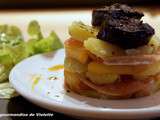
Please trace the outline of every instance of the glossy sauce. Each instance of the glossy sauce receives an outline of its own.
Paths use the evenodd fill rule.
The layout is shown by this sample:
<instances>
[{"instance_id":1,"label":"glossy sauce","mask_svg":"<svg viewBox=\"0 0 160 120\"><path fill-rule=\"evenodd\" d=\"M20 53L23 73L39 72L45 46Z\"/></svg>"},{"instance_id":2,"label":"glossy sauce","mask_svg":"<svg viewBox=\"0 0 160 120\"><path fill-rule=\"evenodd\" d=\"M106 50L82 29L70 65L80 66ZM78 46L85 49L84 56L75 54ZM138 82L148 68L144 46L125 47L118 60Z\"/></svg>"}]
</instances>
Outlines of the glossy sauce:
<instances>
[{"instance_id":1,"label":"glossy sauce","mask_svg":"<svg viewBox=\"0 0 160 120\"><path fill-rule=\"evenodd\" d=\"M50 71L56 71L64 69L64 65L58 64L60 65L58 65L53 66L47 69Z\"/></svg>"},{"instance_id":2,"label":"glossy sauce","mask_svg":"<svg viewBox=\"0 0 160 120\"><path fill-rule=\"evenodd\" d=\"M41 75L33 75L32 79L33 81L32 85L32 89L33 91L36 85L37 85L41 78Z\"/></svg>"}]
</instances>

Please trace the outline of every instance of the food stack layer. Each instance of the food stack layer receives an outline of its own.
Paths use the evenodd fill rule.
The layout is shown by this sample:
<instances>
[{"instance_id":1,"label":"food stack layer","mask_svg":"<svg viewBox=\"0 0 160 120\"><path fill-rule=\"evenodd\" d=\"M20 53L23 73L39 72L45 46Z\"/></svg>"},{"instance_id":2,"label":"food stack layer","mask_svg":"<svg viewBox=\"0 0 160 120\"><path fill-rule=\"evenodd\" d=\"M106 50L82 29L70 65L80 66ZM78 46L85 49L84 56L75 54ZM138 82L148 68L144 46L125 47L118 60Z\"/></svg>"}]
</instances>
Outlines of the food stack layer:
<instances>
[{"instance_id":1,"label":"food stack layer","mask_svg":"<svg viewBox=\"0 0 160 120\"><path fill-rule=\"evenodd\" d=\"M65 62L65 68L64 72L65 78L65 83L66 87L79 94L99 98L110 98L114 99L129 98L145 96L150 95L154 93L159 89L160 85L160 67L159 42L158 38L154 35L155 31L149 24L143 22L141 19L144 15L144 14L126 5L116 4L110 6L106 6L103 8L93 10L92 15L92 26L88 26L81 22L73 22L69 27L69 34L72 36L67 40L65 42L65 51L66 55Z\"/></svg>"}]
</instances>

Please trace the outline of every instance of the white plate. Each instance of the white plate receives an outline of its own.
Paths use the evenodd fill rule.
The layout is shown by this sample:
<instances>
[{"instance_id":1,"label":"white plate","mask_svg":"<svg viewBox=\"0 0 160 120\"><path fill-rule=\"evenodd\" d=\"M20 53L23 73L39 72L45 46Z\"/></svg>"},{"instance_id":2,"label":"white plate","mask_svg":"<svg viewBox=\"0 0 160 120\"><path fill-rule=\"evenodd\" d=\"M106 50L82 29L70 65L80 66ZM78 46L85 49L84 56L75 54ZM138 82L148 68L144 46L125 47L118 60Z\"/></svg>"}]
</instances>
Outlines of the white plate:
<instances>
[{"instance_id":1,"label":"white plate","mask_svg":"<svg viewBox=\"0 0 160 120\"><path fill-rule=\"evenodd\" d=\"M117 100L105 100L95 99L87 97L81 96L77 94L71 92L67 92L64 88L63 83L64 82L63 69L60 69L56 71L49 71L48 68L58 65L63 65L64 57L64 50L62 49L54 53L42 54L31 57L23 61L14 67L10 75L10 81L14 88L24 97L30 101L44 108L54 111L67 114L73 116L80 118L85 118L89 119L89 118L101 120L99 119L134 119L147 118L156 117L160 116L160 92L148 97L138 98L140 99ZM40 78L40 80L35 80L36 76ZM56 76L57 80L53 80Z\"/></svg>"}]
</instances>

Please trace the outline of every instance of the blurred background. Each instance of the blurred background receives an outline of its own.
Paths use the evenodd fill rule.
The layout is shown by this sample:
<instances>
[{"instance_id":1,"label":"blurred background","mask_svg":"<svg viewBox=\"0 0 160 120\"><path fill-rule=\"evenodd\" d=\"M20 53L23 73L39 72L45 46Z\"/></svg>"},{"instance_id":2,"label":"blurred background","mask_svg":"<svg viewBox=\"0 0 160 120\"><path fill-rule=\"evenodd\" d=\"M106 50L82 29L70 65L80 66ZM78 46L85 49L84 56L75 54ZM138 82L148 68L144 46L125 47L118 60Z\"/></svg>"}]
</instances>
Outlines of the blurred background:
<instances>
[{"instance_id":1,"label":"blurred background","mask_svg":"<svg viewBox=\"0 0 160 120\"><path fill-rule=\"evenodd\" d=\"M156 4L160 2L160 0L0 0L0 8L6 9L7 8L17 8L15 9L20 8L47 8L64 7L75 7L82 6L80 7L97 6L107 5L117 2L122 3L126 3L132 5L149 5Z\"/></svg>"}]
</instances>

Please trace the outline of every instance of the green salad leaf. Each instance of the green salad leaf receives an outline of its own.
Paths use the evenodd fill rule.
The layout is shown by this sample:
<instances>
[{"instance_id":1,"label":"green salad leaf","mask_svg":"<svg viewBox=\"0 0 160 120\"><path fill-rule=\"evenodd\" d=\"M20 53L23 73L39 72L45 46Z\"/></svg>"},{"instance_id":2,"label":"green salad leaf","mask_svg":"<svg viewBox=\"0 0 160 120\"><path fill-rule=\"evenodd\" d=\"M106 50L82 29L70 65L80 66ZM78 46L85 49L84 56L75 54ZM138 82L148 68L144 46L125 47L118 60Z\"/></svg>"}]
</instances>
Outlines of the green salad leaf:
<instances>
[{"instance_id":1,"label":"green salad leaf","mask_svg":"<svg viewBox=\"0 0 160 120\"><path fill-rule=\"evenodd\" d=\"M30 37L30 39L26 41L24 39L20 29L16 26L10 25L12 26L6 25L0 25L0 98L9 98L14 96L15 90L9 85L8 81L8 77L11 69L18 63L22 60L30 56L41 53L53 51L64 47L56 33L53 31L52 30L48 37L43 37L39 23L36 21L34 20L29 23L28 28L27 30Z\"/></svg>"},{"instance_id":2,"label":"green salad leaf","mask_svg":"<svg viewBox=\"0 0 160 120\"><path fill-rule=\"evenodd\" d=\"M9 83L10 82L3 82L5 83L1 83L0 86L0 99L9 99L10 98L18 95L16 92Z\"/></svg>"},{"instance_id":3,"label":"green salad leaf","mask_svg":"<svg viewBox=\"0 0 160 120\"><path fill-rule=\"evenodd\" d=\"M0 46L3 46L4 44L8 44L13 46L18 44L23 41L23 37L19 28L15 26L4 25L0 25Z\"/></svg>"},{"instance_id":4,"label":"green salad leaf","mask_svg":"<svg viewBox=\"0 0 160 120\"><path fill-rule=\"evenodd\" d=\"M38 22L34 20L30 22L28 26L28 34L33 38L38 40L43 38L43 35L42 35L40 26Z\"/></svg>"},{"instance_id":5,"label":"green salad leaf","mask_svg":"<svg viewBox=\"0 0 160 120\"><path fill-rule=\"evenodd\" d=\"M53 30L47 38L44 38L36 42L34 46L35 52L36 53L40 53L47 52L51 51L56 50L63 47L63 45L60 40L59 38Z\"/></svg>"}]
</instances>

